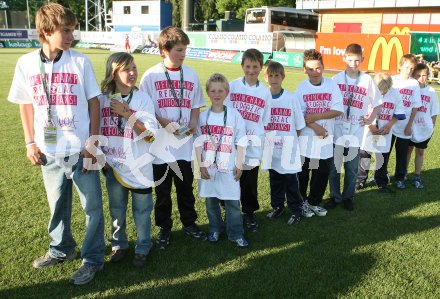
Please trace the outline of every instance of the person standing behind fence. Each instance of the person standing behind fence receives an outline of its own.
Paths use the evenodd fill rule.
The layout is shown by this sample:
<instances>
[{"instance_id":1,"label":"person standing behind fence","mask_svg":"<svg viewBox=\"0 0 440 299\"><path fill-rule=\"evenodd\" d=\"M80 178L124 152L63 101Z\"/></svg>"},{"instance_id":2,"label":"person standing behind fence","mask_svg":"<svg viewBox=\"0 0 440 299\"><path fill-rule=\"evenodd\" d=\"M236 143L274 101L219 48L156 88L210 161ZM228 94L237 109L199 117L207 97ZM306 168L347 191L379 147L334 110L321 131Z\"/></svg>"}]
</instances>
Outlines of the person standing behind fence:
<instances>
[{"instance_id":1,"label":"person standing behind fence","mask_svg":"<svg viewBox=\"0 0 440 299\"><path fill-rule=\"evenodd\" d=\"M51 215L48 227L48 232L51 238L49 249L45 255L33 261L33 267L39 269L76 258L76 243L71 231L72 185L76 187L82 206L86 215L86 227L81 252L82 264L69 281L77 286L91 282L97 272L103 269L105 252L103 211L101 189L98 172L95 166L97 149L91 136L99 135L99 102L97 96L101 94L91 63L85 55L70 49L77 20L72 11L58 4L48 3L40 8L36 14L36 26L42 48L20 57L17 63L8 99L9 101L20 105L20 112L24 133L28 159L35 165L41 165L43 178Z\"/></svg>"},{"instance_id":2,"label":"person standing behind fence","mask_svg":"<svg viewBox=\"0 0 440 299\"><path fill-rule=\"evenodd\" d=\"M257 232L258 226L254 213L259 209L258 194L258 178L259 168L264 140L264 127L269 122L270 112L271 95L269 89L259 81L259 75L262 69L264 61L264 56L259 50L250 48L243 53L241 65L244 76L235 80L230 83L230 93L225 103L238 110L241 114L245 122L246 128L246 134L250 140L246 152L243 173L240 180L241 194L241 201L244 223L249 230L253 232Z\"/></svg>"},{"instance_id":3,"label":"person standing behind fence","mask_svg":"<svg viewBox=\"0 0 440 299\"><path fill-rule=\"evenodd\" d=\"M171 190L173 181L176 188L178 207L184 233L198 240L206 240L206 234L196 225L197 215L195 208L195 199L193 193L193 182L194 176L191 164L192 159L193 139L191 135L195 132L201 107L205 106L205 101L199 78L194 69L183 64L187 47L190 41L186 33L177 27L167 27L160 32L159 39L159 48L163 61L148 69L141 78L140 90L145 91L153 101L157 120L164 129L160 130L158 138L162 138L164 143L158 142L157 137L155 144L161 146L154 148L154 144L151 151L157 157L153 163L153 172L156 183L155 189L156 193L155 214L156 225L161 228L156 242L160 249L165 249L169 244L173 222L171 218L172 208Z\"/></svg>"},{"instance_id":4,"label":"person standing behind fence","mask_svg":"<svg viewBox=\"0 0 440 299\"><path fill-rule=\"evenodd\" d=\"M332 78L338 85L342 95L344 103L344 113L335 119L334 150L334 157L329 176L330 196L330 200L323 206L327 209L335 208L338 204L342 202L345 209L349 211L353 210L353 203L355 192L356 177L358 172L359 150L364 134L364 126L372 123L381 107L380 94L376 85L370 75L359 70L360 66L364 59L361 45L357 44L350 44L346 48L343 60L347 69L337 74ZM341 193L341 168L343 164L344 170L344 176L343 189Z\"/></svg>"}]
</instances>

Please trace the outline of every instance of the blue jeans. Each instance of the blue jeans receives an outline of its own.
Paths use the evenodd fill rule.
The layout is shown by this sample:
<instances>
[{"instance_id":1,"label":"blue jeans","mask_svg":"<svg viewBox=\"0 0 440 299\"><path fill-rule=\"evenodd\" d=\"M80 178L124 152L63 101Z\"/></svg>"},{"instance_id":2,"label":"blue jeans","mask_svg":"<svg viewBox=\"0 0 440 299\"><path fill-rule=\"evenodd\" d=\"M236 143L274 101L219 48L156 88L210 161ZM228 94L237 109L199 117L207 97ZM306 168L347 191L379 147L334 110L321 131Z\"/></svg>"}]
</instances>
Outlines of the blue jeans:
<instances>
[{"instance_id":1,"label":"blue jeans","mask_svg":"<svg viewBox=\"0 0 440 299\"><path fill-rule=\"evenodd\" d=\"M112 224L112 235L111 240L112 250L125 249L129 248L126 232L126 215L129 189L121 185L116 179L112 169L105 170L106 184L109 200L109 207ZM135 250L135 253L147 255L152 247L151 234L151 213L153 208L152 193L143 194L131 191L132 203L132 211L137 233L137 238Z\"/></svg>"},{"instance_id":2,"label":"blue jeans","mask_svg":"<svg viewBox=\"0 0 440 299\"><path fill-rule=\"evenodd\" d=\"M330 195L336 202L340 202L343 200L353 199L355 194L356 182L357 175L358 171L359 155L359 148L355 147L347 147L345 148L339 145L335 145L334 157L331 164L329 177ZM343 191L341 194L341 189L340 184L341 176L340 171L342 167L343 156L349 158L347 159L351 161L343 161L344 169L344 180Z\"/></svg>"},{"instance_id":3,"label":"blue jeans","mask_svg":"<svg viewBox=\"0 0 440 299\"><path fill-rule=\"evenodd\" d=\"M243 237L244 232L239 200L224 200L225 205L226 217L226 225L221 215L220 200L214 197L207 197L206 200L206 206L207 214L209 222L209 232L223 232L226 226L227 235L229 240L235 240Z\"/></svg>"},{"instance_id":4,"label":"blue jeans","mask_svg":"<svg viewBox=\"0 0 440 299\"><path fill-rule=\"evenodd\" d=\"M86 230L84 239L81 250L81 256L84 262L93 266L103 264L105 253L103 208L101 188L98 171L89 171L86 173L82 173L83 163L83 158L78 154L63 158L58 158L46 156L48 162L41 168L51 214L48 229L49 234L52 240L50 244L49 251L52 256L62 258L72 253L75 249L76 243L73 237L71 230L72 196L72 185L74 185L80 198L81 204L86 215Z\"/></svg>"}]
</instances>

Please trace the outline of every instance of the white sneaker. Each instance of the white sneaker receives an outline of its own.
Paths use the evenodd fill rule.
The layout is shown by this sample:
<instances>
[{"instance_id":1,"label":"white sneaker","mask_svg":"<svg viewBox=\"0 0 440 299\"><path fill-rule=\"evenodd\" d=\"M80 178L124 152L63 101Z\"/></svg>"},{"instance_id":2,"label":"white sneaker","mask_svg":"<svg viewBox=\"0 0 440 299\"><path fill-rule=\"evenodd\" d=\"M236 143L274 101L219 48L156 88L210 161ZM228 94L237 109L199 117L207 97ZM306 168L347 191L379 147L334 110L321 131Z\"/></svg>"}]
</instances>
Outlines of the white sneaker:
<instances>
[{"instance_id":1,"label":"white sneaker","mask_svg":"<svg viewBox=\"0 0 440 299\"><path fill-rule=\"evenodd\" d=\"M302 215L305 217L309 218L314 216L314 212L311 210L307 201L305 201L302 208Z\"/></svg>"},{"instance_id":2,"label":"white sneaker","mask_svg":"<svg viewBox=\"0 0 440 299\"><path fill-rule=\"evenodd\" d=\"M319 206L317 206L309 205L309 209L314 213L319 216L326 216L327 212L327 210Z\"/></svg>"},{"instance_id":3,"label":"white sneaker","mask_svg":"<svg viewBox=\"0 0 440 299\"><path fill-rule=\"evenodd\" d=\"M83 285L89 282L94 278L95 274L103 269L103 264L94 266L84 263L83 263L79 269L74 273L70 280L71 283L75 285Z\"/></svg>"}]
</instances>

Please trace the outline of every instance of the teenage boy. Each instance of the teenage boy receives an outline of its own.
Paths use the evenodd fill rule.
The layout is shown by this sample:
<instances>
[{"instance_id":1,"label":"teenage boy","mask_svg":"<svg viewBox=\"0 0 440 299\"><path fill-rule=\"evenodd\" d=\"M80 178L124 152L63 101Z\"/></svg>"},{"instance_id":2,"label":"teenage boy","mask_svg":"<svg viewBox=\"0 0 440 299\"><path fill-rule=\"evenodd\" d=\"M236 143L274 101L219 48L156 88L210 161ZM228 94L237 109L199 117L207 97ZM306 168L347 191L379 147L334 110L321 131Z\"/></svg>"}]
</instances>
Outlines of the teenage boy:
<instances>
[{"instance_id":1,"label":"teenage boy","mask_svg":"<svg viewBox=\"0 0 440 299\"><path fill-rule=\"evenodd\" d=\"M193 69L183 64L189 39L186 33L176 27L166 27L159 35L159 48L163 61L148 69L143 76L140 83L140 90L146 92L153 101L158 122L165 129L161 129L156 137L156 141L161 138L168 141L157 148L153 146L161 143L156 142L152 144L151 152L157 156L153 164L153 174L156 184L155 223L161 228L156 242L160 249L165 249L169 244L173 222L171 218L172 207L171 190L173 181L176 188L177 202L184 233L198 240L206 240L206 234L196 225L197 215L195 208L195 199L193 193L193 181L194 177L191 164L192 158L193 137L198 121L200 107L206 106L199 78Z\"/></svg>"},{"instance_id":2,"label":"teenage boy","mask_svg":"<svg viewBox=\"0 0 440 299\"><path fill-rule=\"evenodd\" d=\"M327 210L319 206L322 201L326 188L333 155L334 118L340 115L344 112L341 92L335 82L331 79L323 77L324 65L321 53L313 49L304 51L304 72L308 75L308 79L301 82L297 87L296 94L299 99L306 123L306 127L301 130L300 135L300 149L304 162L302 166L302 170L299 176L301 194L307 201L304 206L304 215L309 217L314 215L323 216L327 215ZM307 189L309 185L309 176L310 170L312 173L310 180L310 190L307 196Z\"/></svg>"},{"instance_id":3,"label":"teenage boy","mask_svg":"<svg viewBox=\"0 0 440 299\"><path fill-rule=\"evenodd\" d=\"M285 78L285 74L283 65L272 60L267 66L265 70L265 80L269 85L272 96L271 113L270 123L266 127L265 145L262 162L262 168L269 170L271 201L272 210L267 215L268 218L276 218L282 215L284 211L284 203L286 199L292 214L287 223L290 225L298 224L302 216L304 202L299 190L299 182L297 173L301 171L301 161L299 149L298 138L299 131L305 127L305 123L299 100L290 92L282 88L282 83Z\"/></svg>"},{"instance_id":4,"label":"teenage boy","mask_svg":"<svg viewBox=\"0 0 440 299\"><path fill-rule=\"evenodd\" d=\"M417 112L418 108L422 106L420 90L418 81L411 77L417 63L416 57L412 54L407 54L402 56L399 63L400 73L397 75L392 76L393 85L399 92L405 108L405 119L399 121L392 127L392 143L391 148L395 144L396 155L395 178L396 187L399 189L405 189L405 180L407 172L407 160L408 150L412 133L413 122Z\"/></svg>"},{"instance_id":5,"label":"teenage boy","mask_svg":"<svg viewBox=\"0 0 440 299\"><path fill-rule=\"evenodd\" d=\"M224 102L238 110L242 116L245 122L246 132L249 142L245 155L244 168L240 181L241 193L241 201L244 223L250 231L256 232L258 227L254 214L259 208L257 188L259 167L264 141L264 126L268 124L270 116L271 93L267 87L259 81L258 77L262 69L264 58L261 52L256 49L248 49L243 53L241 66L245 76L230 82L230 89L229 98Z\"/></svg>"},{"instance_id":6,"label":"teenage boy","mask_svg":"<svg viewBox=\"0 0 440 299\"><path fill-rule=\"evenodd\" d=\"M98 135L100 119L99 103L97 96L101 94L89 59L85 55L69 49L74 39L73 34L77 21L72 11L58 4L48 3L38 10L36 16L36 26L42 48L27 54L19 58L8 98L11 102L19 104L28 158L34 165L41 165L42 173L50 209L51 216L48 227L48 232L52 240L47 253L33 262L33 267L38 269L76 258L76 243L71 231L72 191L72 183L76 188L86 215L86 227L85 238L81 249L82 265L71 278L71 283L79 285L87 283L92 280L97 272L103 269L105 250L103 212L101 190L98 171L92 170L91 163L97 159L91 155L97 151L94 143L88 140L89 136Z\"/></svg>"},{"instance_id":7,"label":"teenage boy","mask_svg":"<svg viewBox=\"0 0 440 299\"><path fill-rule=\"evenodd\" d=\"M346 48L343 60L346 66L346 70L337 74L332 78L337 84L343 97L344 113L335 118L334 139L334 157L329 176L330 194L330 200L323 206L327 209L335 208L341 201L346 210L353 211L353 201L355 193L356 179L358 170L359 156L359 150L364 134L364 126L372 123L381 107L380 93L371 76L359 70L360 65L363 61L362 47L358 44L350 44ZM341 193L340 179L341 181L341 168L344 159L344 179L343 190Z\"/></svg>"}]
</instances>

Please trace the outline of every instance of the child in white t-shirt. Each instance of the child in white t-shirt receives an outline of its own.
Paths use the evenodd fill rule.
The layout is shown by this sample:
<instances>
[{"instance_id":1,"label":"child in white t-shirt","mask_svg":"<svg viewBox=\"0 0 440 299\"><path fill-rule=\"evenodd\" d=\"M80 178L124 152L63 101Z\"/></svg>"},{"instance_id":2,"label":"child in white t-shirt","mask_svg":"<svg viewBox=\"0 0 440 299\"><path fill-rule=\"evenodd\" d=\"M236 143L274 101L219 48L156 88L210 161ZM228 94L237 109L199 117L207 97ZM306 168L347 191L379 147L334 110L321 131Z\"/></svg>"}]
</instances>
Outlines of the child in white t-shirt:
<instances>
[{"instance_id":1,"label":"child in white t-shirt","mask_svg":"<svg viewBox=\"0 0 440 299\"><path fill-rule=\"evenodd\" d=\"M362 140L356 183L356 189L360 189L364 188L367 180L370 167L370 161L372 153L375 153L376 168L374 175L375 181L378 187L378 191L382 193L392 192L387 186L389 182L389 178L387 169L390 153L392 136L391 131L393 126L397 121L405 118L404 107L397 90L392 87L392 79L390 75L386 73L377 73L374 78L379 90L382 95L382 104L381 109L377 115L375 123L369 125L364 128L364 136Z\"/></svg>"},{"instance_id":2,"label":"child in white t-shirt","mask_svg":"<svg viewBox=\"0 0 440 299\"><path fill-rule=\"evenodd\" d=\"M264 58L263 54L257 49L248 49L243 54L241 64L244 76L235 80L230 83L230 91L229 96L224 103L238 110L242 116L246 127L246 134L249 140L248 146L246 150L243 173L240 180L241 194L240 201L241 201L244 223L250 231L256 232L258 227L254 213L259 209L258 194L258 178L259 168L264 142L264 127L269 122L270 112L271 95L269 89L263 84L261 84L258 78L263 66Z\"/></svg>"},{"instance_id":3,"label":"child in white t-shirt","mask_svg":"<svg viewBox=\"0 0 440 299\"><path fill-rule=\"evenodd\" d=\"M345 209L350 211L353 210L353 202L355 194L356 176L357 176L359 159L359 148L363 140L364 126L371 124L380 109L381 102L380 95L376 85L370 75L359 70L364 58L361 45L355 43L347 45L343 60L346 66L345 70L337 74L332 78L338 85L344 100L344 113L335 119L334 150L334 157L329 177L330 195L330 200L325 203L324 207L327 209L335 208L338 204L342 202ZM341 191L341 169L343 165L344 171L343 187Z\"/></svg>"},{"instance_id":4,"label":"child in white t-shirt","mask_svg":"<svg viewBox=\"0 0 440 299\"><path fill-rule=\"evenodd\" d=\"M270 121L265 128L266 131L264 148L262 160L262 169L269 170L271 201L272 210L267 215L268 218L276 218L282 215L284 208L284 202L287 198L287 204L293 213L287 222L289 225L298 224L302 216L304 202L299 190L299 182L297 173L301 171L301 160L298 139L299 130L305 127L305 123L299 100L290 92L282 88L282 83L285 77L285 74L283 65L272 60L266 67L265 72L265 80L269 85L272 96L271 113Z\"/></svg>"},{"instance_id":5,"label":"child in white t-shirt","mask_svg":"<svg viewBox=\"0 0 440 299\"><path fill-rule=\"evenodd\" d=\"M152 134L157 128L152 101L147 94L138 90L135 85L137 80L138 74L134 59L130 54L123 52L111 54L107 61L106 76L101 85L103 94L100 98L101 122L101 134L106 137L106 142L101 147L106 157L106 166L103 170L106 180L112 228L111 242L112 246L111 261L118 262L126 256L129 246L126 231L126 216L129 192L131 192L133 217L136 226L137 236L133 265L137 267L145 266L147 255L152 247L151 236L151 213L153 206L152 195L153 177L152 162L154 158L149 153L149 144L154 138Z\"/></svg>"},{"instance_id":6,"label":"child in white t-shirt","mask_svg":"<svg viewBox=\"0 0 440 299\"><path fill-rule=\"evenodd\" d=\"M321 53L313 49L304 51L304 72L308 75L308 79L301 82L298 86L296 92L297 98L299 99L306 123L306 127L301 130L299 139L301 155L305 158L299 177L301 194L308 201L305 205L304 210L304 216L310 217L314 214L321 216L325 216L327 212L325 209L319 206L322 201L327 185L333 154L333 141L335 117L341 115L344 110L341 92L335 82L331 79L323 77L324 66ZM309 184L309 178L310 170L312 173L310 180L310 190L307 196L307 191Z\"/></svg>"},{"instance_id":7,"label":"child in white t-shirt","mask_svg":"<svg viewBox=\"0 0 440 299\"><path fill-rule=\"evenodd\" d=\"M438 98L435 90L427 84L429 69L428 65L421 63L416 65L413 74L413 78L419 82L422 104L417 110L412 129L412 136L409 145L408 151L407 166L408 166L414 147L416 148L415 152L415 171L412 183L416 188L420 189L424 188L420 175L423 164L424 156L424 152L430 140L433 133L437 115L439 112L439 107Z\"/></svg>"},{"instance_id":8,"label":"child in white t-shirt","mask_svg":"<svg viewBox=\"0 0 440 299\"><path fill-rule=\"evenodd\" d=\"M200 197L206 197L206 206L209 223L208 241L217 242L221 233L226 229L229 240L233 242L239 247L247 247L248 243L244 238L243 224L240 209L240 186L239 182L242 172L244 153L247 143L244 122L239 112L235 109L224 105L224 101L229 91L229 86L226 78L222 75L217 73L210 76L206 84L206 91L212 103L211 107L200 114L199 122L196 133L197 138L195 144L195 148L200 168L201 175L198 186ZM226 224L221 215L220 200L224 201L226 216Z\"/></svg>"},{"instance_id":9,"label":"child in white t-shirt","mask_svg":"<svg viewBox=\"0 0 440 299\"><path fill-rule=\"evenodd\" d=\"M183 64L185 58L187 46L190 42L189 38L184 31L176 27L167 27L160 32L158 43L163 62L157 64L148 69L141 78L140 90L145 91L153 101L156 117L162 127L156 135L150 151L156 158L153 164L154 179L157 183L155 187L156 197L155 208L155 223L161 228L156 241L159 248L164 249L169 245L171 232L173 224L172 215L172 200L171 193L173 182L176 189L178 208L183 228L185 234L197 240L206 240L206 234L196 225L197 215L195 208L195 198L193 194L193 186L194 176L192 168L192 152L194 139L192 135L196 128L201 107L205 106L205 101L199 78L194 69Z\"/></svg>"},{"instance_id":10,"label":"child in white t-shirt","mask_svg":"<svg viewBox=\"0 0 440 299\"><path fill-rule=\"evenodd\" d=\"M404 189L406 185L404 181L407 173L407 161L408 149L412 133L413 122L418 109L422 105L419 84L415 79L411 77L417 62L417 60L413 54L407 54L402 56L399 63L400 73L396 75L392 76L393 83L393 87L398 90L405 109L405 119L399 121L392 127L392 134L393 134L391 148L395 143L396 159L396 163L394 176L397 189Z\"/></svg>"}]
</instances>

